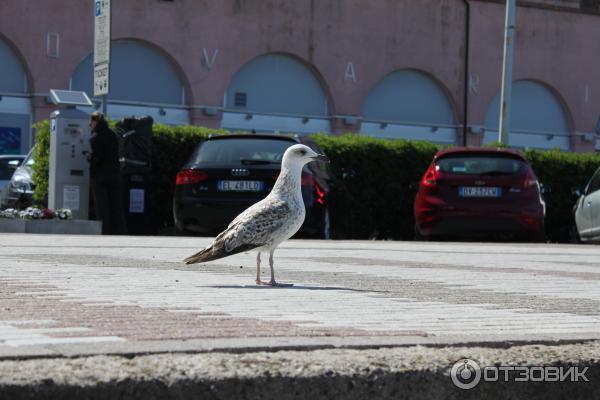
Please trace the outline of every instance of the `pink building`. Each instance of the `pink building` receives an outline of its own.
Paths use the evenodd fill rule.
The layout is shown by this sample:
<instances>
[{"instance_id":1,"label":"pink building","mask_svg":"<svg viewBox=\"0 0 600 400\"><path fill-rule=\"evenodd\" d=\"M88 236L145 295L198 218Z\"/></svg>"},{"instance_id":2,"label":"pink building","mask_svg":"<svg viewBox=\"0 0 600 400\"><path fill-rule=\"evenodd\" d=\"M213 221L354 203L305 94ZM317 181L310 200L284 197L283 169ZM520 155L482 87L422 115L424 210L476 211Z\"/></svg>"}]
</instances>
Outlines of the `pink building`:
<instances>
[{"instance_id":1,"label":"pink building","mask_svg":"<svg viewBox=\"0 0 600 400\"><path fill-rule=\"evenodd\" d=\"M317 0L121 0L112 2L111 84L108 111L110 118L146 114L165 124L191 124L240 130L310 133L322 131L334 134L352 132L379 137L429 140L437 143L478 145L496 140L497 134L505 2L489 0ZM600 107L600 14L597 2L565 0L518 1L514 65L513 110L509 142L514 147L592 151L600 148L596 133ZM48 117L54 107L46 101L50 89L84 90L92 95L93 20L96 0L3 0L0 4L0 152L26 152L32 144L31 123Z\"/></svg>"}]
</instances>

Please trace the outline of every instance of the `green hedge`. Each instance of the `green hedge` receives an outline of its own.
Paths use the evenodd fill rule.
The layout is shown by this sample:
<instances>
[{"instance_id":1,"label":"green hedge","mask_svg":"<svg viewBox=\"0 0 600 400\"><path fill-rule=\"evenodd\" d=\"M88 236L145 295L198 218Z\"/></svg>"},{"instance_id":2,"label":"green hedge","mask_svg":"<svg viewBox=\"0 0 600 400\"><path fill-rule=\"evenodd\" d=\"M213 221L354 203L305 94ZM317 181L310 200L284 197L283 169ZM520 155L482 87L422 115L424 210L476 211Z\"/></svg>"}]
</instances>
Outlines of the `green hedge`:
<instances>
[{"instance_id":1,"label":"green hedge","mask_svg":"<svg viewBox=\"0 0 600 400\"><path fill-rule=\"evenodd\" d=\"M36 142L33 151L33 158L35 162L33 169L32 179L35 186L33 197L34 201L38 204L46 204L47 202L49 171L49 160L50 138L50 125L49 120L45 120L33 125L36 132L35 138Z\"/></svg>"},{"instance_id":2,"label":"green hedge","mask_svg":"<svg viewBox=\"0 0 600 400\"><path fill-rule=\"evenodd\" d=\"M412 239L414 222L413 203L419 181L434 155L440 149L436 145L426 142L398 140L386 140L350 134L339 136L322 134L313 136L331 160L332 173L335 178L330 201L333 233L334 237L364 239L370 238L387 239Z\"/></svg>"},{"instance_id":3,"label":"green hedge","mask_svg":"<svg viewBox=\"0 0 600 400\"><path fill-rule=\"evenodd\" d=\"M339 136L317 134L312 136L330 158L333 177L330 210L334 237L351 239L412 239L414 226L413 203L418 183L439 146L426 142L378 139L350 134ZM575 199L571 193L572 188L583 187L600 163L600 156L593 153L573 153L557 151L539 151L529 150L525 152L540 180L550 190L545 196L547 204L547 233L550 240L563 242L568 240L568 234L572 219L571 212ZM175 175L197 146L210 134L220 134L226 131L190 126L172 127L155 123L153 130L153 170L148 205L153 217L154 231L163 232L173 226L172 209L172 196L174 189ZM36 125L37 134L36 139L34 178L36 189L34 196L38 202L42 202L47 194L49 134L49 123L45 121Z\"/></svg>"},{"instance_id":4,"label":"green hedge","mask_svg":"<svg viewBox=\"0 0 600 400\"><path fill-rule=\"evenodd\" d=\"M589 180L600 165L600 155L596 153L579 153L565 152L557 150L545 151L525 150L525 154L538 178L548 191L544 196L547 211L546 216L546 230L548 239L555 242L569 242L569 231L573 223L572 209L577 199L572 193L573 189L583 189Z\"/></svg>"}]
</instances>

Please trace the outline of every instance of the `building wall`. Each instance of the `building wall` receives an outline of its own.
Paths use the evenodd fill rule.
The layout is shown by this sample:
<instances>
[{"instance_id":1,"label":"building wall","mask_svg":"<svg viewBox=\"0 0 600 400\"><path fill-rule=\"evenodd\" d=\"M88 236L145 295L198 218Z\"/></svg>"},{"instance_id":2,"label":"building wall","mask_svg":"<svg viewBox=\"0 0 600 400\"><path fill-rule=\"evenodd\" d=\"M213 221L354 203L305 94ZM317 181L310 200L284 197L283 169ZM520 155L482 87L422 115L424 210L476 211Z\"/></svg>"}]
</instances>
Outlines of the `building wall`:
<instances>
[{"instance_id":1,"label":"building wall","mask_svg":"<svg viewBox=\"0 0 600 400\"><path fill-rule=\"evenodd\" d=\"M469 69L468 126L484 126L487 109L500 88L504 14L503 2L494 1L432 0L219 0L121 0L113 2L112 40L135 39L150 44L172 62L184 85L192 124L220 127L221 113L209 117L201 111L206 106L221 109L224 95L234 76L244 64L263 54L280 53L294 56L312 70L329 98L332 117L331 132L360 131L360 124L346 124L344 116L360 116L369 93L387 74L400 69L415 69L433 77L447 95L456 115L460 144L465 106L466 3L470 4ZM517 11L517 35L515 51L514 78L536 80L547 86L563 104L572 134L572 147L577 150L593 150L596 138L584 140L578 134L594 132L600 108L600 74L597 67L600 56L600 16L580 10L578 2L566 0L524 1ZM93 49L93 0L45 0L41 2L26 0L3 0L0 4L0 37L16 50L27 71L35 121L47 118L53 108L44 101L50 88L68 88L71 75ZM47 33L60 33L60 57L47 56ZM467 136L467 144L479 144L483 140L480 130L474 129Z\"/></svg>"},{"instance_id":2,"label":"building wall","mask_svg":"<svg viewBox=\"0 0 600 400\"><path fill-rule=\"evenodd\" d=\"M516 15L517 31L514 52L513 80L529 79L541 82L549 87L563 104L569 118L569 122L572 132L583 133L593 132L600 113L600 74L593 65L600 60L600 42L594 38L600 37L600 16L581 13L529 7L518 7ZM476 82L470 93L469 110L469 119L474 125L484 120L489 104L500 89L501 83L502 53L504 22L501 16L504 11L504 5L493 2L481 2L473 1L472 6L471 31L473 39L483 33L483 38L471 40L469 67L472 77L472 82ZM578 137L571 140L575 149L584 150L593 150L593 142L585 141Z\"/></svg>"}]
</instances>

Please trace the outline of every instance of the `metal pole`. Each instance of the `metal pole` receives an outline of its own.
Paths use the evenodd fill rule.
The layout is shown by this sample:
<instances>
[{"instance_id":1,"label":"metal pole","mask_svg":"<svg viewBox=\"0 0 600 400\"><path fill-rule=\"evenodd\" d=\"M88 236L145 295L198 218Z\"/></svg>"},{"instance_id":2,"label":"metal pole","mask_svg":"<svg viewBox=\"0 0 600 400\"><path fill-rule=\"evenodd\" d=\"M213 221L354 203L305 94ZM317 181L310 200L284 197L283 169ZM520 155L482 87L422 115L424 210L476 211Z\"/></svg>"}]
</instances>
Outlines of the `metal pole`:
<instances>
[{"instance_id":1,"label":"metal pole","mask_svg":"<svg viewBox=\"0 0 600 400\"><path fill-rule=\"evenodd\" d=\"M102 95L104 96L101 96L101 111L104 116L107 117L107 104L108 100L106 95Z\"/></svg>"},{"instance_id":2,"label":"metal pole","mask_svg":"<svg viewBox=\"0 0 600 400\"><path fill-rule=\"evenodd\" d=\"M470 79L469 66L470 34L470 15L471 13L469 0L463 0L465 7L465 58L464 85L463 102L464 106L463 115L463 136L462 145L467 148L468 142L468 121L469 101Z\"/></svg>"},{"instance_id":3,"label":"metal pole","mask_svg":"<svg viewBox=\"0 0 600 400\"><path fill-rule=\"evenodd\" d=\"M506 7L505 33L503 63L502 86L500 108L499 135L498 139L500 143L507 144L508 140L508 134L510 127L510 112L512 85L513 43L514 45L515 15L515 0L507 0Z\"/></svg>"}]
</instances>

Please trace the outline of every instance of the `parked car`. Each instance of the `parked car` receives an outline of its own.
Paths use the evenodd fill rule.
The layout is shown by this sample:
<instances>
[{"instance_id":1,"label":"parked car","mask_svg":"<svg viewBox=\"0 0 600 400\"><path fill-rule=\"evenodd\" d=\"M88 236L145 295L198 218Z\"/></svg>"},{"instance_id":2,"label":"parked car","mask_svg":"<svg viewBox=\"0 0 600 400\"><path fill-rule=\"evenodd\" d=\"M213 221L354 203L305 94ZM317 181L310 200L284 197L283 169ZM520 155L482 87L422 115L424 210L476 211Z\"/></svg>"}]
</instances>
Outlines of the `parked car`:
<instances>
[{"instance_id":1,"label":"parked car","mask_svg":"<svg viewBox=\"0 0 600 400\"><path fill-rule=\"evenodd\" d=\"M544 236L545 203L542 197L542 190L537 177L525 158L520 152L509 149L477 148L452 148L438 152L421 180L414 204L415 226L415 237L424 239L445 236L468 236L472 237L491 236L499 237L508 235L533 240L542 240Z\"/></svg>"},{"instance_id":2,"label":"parked car","mask_svg":"<svg viewBox=\"0 0 600 400\"><path fill-rule=\"evenodd\" d=\"M600 167L592 177L583 191L578 193L579 197L574 207L574 215L577 238L583 242L591 242L600 243Z\"/></svg>"},{"instance_id":3,"label":"parked car","mask_svg":"<svg viewBox=\"0 0 600 400\"><path fill-rule=\"evenodd\" d=\"M6 194L8 185L14 172L19 166L26 156L24 155L0 155L0 205L3 204Z\"/></svg>"},{"instance_id":4,"label":"parked car","mask_svg":"<svg viewBox=\"0 0 600 400\"><path fill-rule=\"evenodd\" d=\"M34 161L32 154L33 152L33 148L14 172L9 182L3 204L4 207L11 207L24 208L32 204L32 196L35 187L32 180L32 168Z\"/></svg>"},{"instance_id":5,"label":"parked car","mask_svg":"<svg viewBox=\"0 0 600 400\"><path fill-rule=\"evenodd\" d=\"M181 233L215 234L226 228L231 221L246 208L264 198L271 191L280 171L283 154L288 147L298 143L303 143L322 155L323 151L309 138L300 136L269 134L230 134L212 136L200 145L176 176L176 185L173 202L173 211L176 229ZM330 237L330 220L328 207L330 174L326 163L319 161L307 164L302 173L302 192L306 208L306 220L299 234L326 238Z\"/></svg>"}]
</instances>

